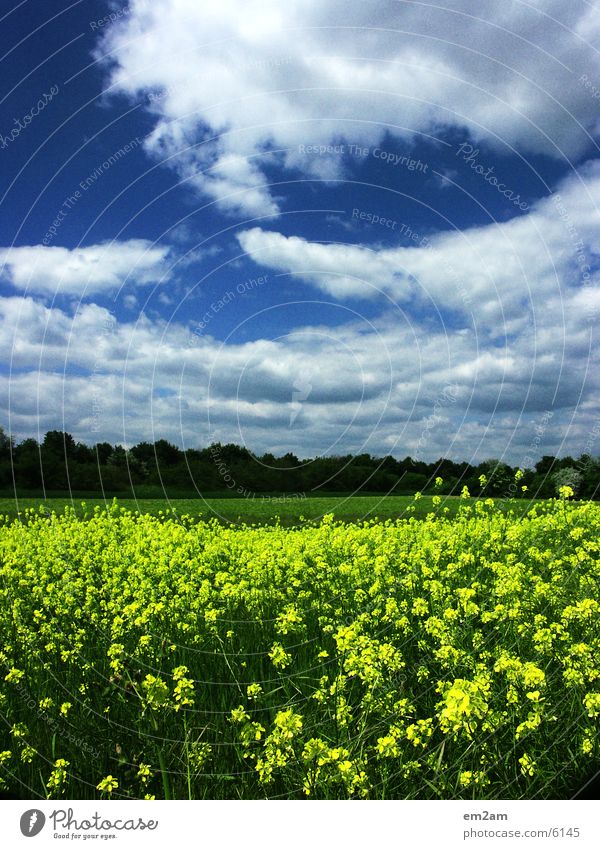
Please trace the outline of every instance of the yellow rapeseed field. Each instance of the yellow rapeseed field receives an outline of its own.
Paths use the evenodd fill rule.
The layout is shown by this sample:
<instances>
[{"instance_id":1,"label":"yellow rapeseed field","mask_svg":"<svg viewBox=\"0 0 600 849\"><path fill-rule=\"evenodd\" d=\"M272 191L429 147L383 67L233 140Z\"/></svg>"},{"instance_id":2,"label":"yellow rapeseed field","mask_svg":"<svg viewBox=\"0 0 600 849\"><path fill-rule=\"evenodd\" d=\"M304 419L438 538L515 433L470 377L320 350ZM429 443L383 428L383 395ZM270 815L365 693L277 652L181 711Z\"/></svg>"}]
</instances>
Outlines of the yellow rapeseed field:
<instances>
[{"instance_id":1,"label":"yellow rapeseed field","mask_svg":"<svg viewBox=\"0 0 600 849\"><path fill-rule=\"evenodd\" d=\"M522 518L499 511L491 500L463 506L456 518L430 515L427 519L343 524L328 517L318 526L295 529L262 526L224 527L217 523L131 513L114 506L79 519L71 509L61 516L34 513L0 524L0 773L3 792L21 797L78 798L569 798L600 765L600 604L600 505L570 502L567 487L560 498L534 508Z\"/></svg>"}]
</instances>

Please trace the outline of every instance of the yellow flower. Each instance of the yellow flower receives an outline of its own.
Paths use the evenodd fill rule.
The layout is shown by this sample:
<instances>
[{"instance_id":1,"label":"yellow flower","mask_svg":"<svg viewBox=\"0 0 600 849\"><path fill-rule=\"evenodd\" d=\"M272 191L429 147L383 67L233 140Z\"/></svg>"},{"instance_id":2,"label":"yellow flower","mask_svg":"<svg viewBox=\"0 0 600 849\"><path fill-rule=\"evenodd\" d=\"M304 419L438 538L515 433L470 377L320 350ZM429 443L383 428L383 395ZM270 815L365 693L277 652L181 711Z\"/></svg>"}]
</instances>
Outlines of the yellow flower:
<instances>
[{"instance_id":1,"label":"yellow flower","mask_svg":"<svg viewBox=\"0 0 600 849\"><path fill-rule=\"evenodd\" d=\"M180 666L173 670L173 678L176 683L174 690L173 696L175 704L175 712L186 706L190 706L194 704L194 681L186 676L188 669L186 666Z\"/></svg>"},{"instance_id":2,"label":"yellow flower","mask_svg":"<svg viewBox=\"0 0 600 849\"><path fill-rule=\"evenodd\" d=\"M144 763L140 763L137 774L137 776L143 784L146 784L152 776L152 773L150 765Z\"/></svg>"},{"instance_id":3,"label":"yellow flower","mask_svg":"<svg viewBox=\"0 0 600 849\"><path fill-rule=\"evenodd\" d=\"M600 693L588 693L584 698L584 705L588 712L588 716L591 718L595 718L600 716Z\"/></svg>"},{"instance_id":4,"label":"yellow flower","mask_svg":"<svg viewBox=\"0 0 600 849\"><path fill-rule=\"evenodd\" d=\"M7 675L5 676L4 680L10 683L17 683L22 680L25 674L24 672L14 667L12 667Z\"/></svg>"},{"instance_id":5,"label":"yellow flower","mask_svg":"<svg viewBox=\"0 0 600 849\"><path fill-rule=\"evenodd\" d=\"M247 686L247 697L251 700L256 700L261 696L262 692L262 686L258 683L253 683Z\"/></svg>"},{"instance_id":6,"label":"yellow flower","mask_svg":"<svg viewBox=\"0 0 600 849\"><path fill-rule=\"evenodd\" d=\"M470 681L462 679L455 679L454 683L442 685L442 690L444 697L443 707L440 714L440 722L442 730L455 732L464 727L470 733L473 729L475 720L482 718L488 712L488 706L485 696L485 688L476 681Z\"/></svg>"},{"instance_id":7,"label":"yellow flower","mask_svg":"<svg viewBox=\"0 0 600 849\"><path fill-rule=\"evenodd\" d=\"M37 754L36 750L32 747L30 745L26 744L21 752L21 761L24 763L32 763L33 757Z\"/></svg>"},{"instance_id":8,"label":"yellow flower","mask_svg":"<svg viewBox=\"0 0 600 849\"><path fill-rule=\"evenodd\" d=\"M383 757L395 758L400 756L400 749L396 739L393 735L389 734L388 735L378 738L376 748L378 754Z\"/></svg>"},{"instance_id":9,"label":"yellow flower","mask_svg":"<svg viewBox=\"0 0 600 849\"><path fill-rule=\"evenodd\" d=\"M230 721L235 724L244 723L250 719L250 715L246 711L244 707L240 705L237 709L232 709L230 717Z\"/></svg>"},{"instance_id":10,"label":"yellow flower","mask_svg":"<svg viewBox=\"0 0 600 849\"><path fill-rule=\"evenodd\" d=\"M142 683L142 688L145 694L145 699L148 706L153 710L157 710L166 705L168 701L168 688L164 681L159 677L148 674Z\"/></svg>"},{"instance_id":11,"label":"yellow flower","mask_svg":"<svg viewBox=\"0 0 600 849\"><path fill-rule=\"evenodd\" d=\"M51 796L56 794L63 789L67 778L67 768L70 764L67 760L60 758L55 761L53 770L50 775L46 786Z\"/></svg>"},{"instance_id":12,"label":"yellow flower","mask_svg":"<svg viewBox=\"0 0 600 849\"><path fill-rule=\"evenodd\" d=\"M280 643L274 643L269 653L269 657L274 665L277 669L284 669L290 665L292 661L292 657L288 654Z\"/></svg>"},{"instance_id":13,"label":"yellow flower","mask_svg":"<svg viewBox=\"0 0 600 849\"><path fill-rule=\"evenodd\" d=\"M279 736L283 739L290 739L298 733L302 728L303 723L302 716L296 713L291 708L283 711L279 711L275 717L274 724L279 731Z\"/></svg>"},{"instance_id":14,"label":"yellow flower","mask_svg":"<svg viewBox=\"0 0 600 849\"><path fill-rule=\"evenodd\" d=\"M110 795L116 789L120 786L118 780L111 775L108 775L99 782L96 787L99 791L106 793Z\"/></svg>"},{"instance_id":15,"label":"yellow flower","mask_svg":"<svg viewBox=\"0 0 600 849\"><path fill-rule=\"evenodd\" d=\"M521 766L521 773L526 776L533 776L535 772L536 764L526 753L518 761Z\"/></svg>"}]
</instances>

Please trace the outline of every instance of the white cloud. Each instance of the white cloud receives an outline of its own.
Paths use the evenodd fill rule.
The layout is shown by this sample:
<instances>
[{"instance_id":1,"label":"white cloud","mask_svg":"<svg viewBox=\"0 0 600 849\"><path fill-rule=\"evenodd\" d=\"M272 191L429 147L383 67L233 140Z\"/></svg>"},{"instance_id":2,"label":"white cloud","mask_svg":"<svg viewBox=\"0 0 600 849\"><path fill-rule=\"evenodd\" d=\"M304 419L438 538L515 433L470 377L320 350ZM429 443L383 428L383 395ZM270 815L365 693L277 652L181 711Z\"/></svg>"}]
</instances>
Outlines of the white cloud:
<instances>
[{"instance_id":1,"label":"white cloud","mask_svg":"<svg viewBox=\"0 0 600 849\"><path fill-rule=\"evenodd\" d=\"M596 9L565 0L544 0L534 5L483 0L474 8L471 0L455 0L450 7L394 2L370 3L341 0L222 0L214 5L190 0L164 0L159 5L132 0L129 14L107 30L97 55L105 54L111 65L113 90L144 98L157 123L145 144L155 156L166 159L225 210L250 215L272 215L278 207L269 190L266 166L278 163L327 180L340 175L341 159L300 155L298 144L341 140L373 146L388 132L406 140L418 132L434 134L451 127L468 131L475 142L486 141L504 150L511 145L523 152L576 157L591 146L589 135L599 130L595 102L579 77L600 83L600 55L595 48L598 24Z\"/></svg>"},{"instance_id":2,"label":"white cloud","mask_svg":"<svg viewBox=\"0 0 600 849\"><path fill-rule=\"evenodd\" d=\"M168 262L169 248L163 245L157 245L145 239L133 239L126 241L114 241L91 246L70 248L40 245L0 248L0 272L15 288L28 293L47 295L66 295L84 297L119 289L124 286L142 286L166 281L171 276Z\"/></svg>"},{"instance_id":3,"label":"white cloud","mask_svg":"<svg viewBox=\"0 0 600 849\"><path fill-rule=\"evenodd\" d=\"M553 333L563 311L570 311L579 316L581 326L589 326L591 313L600 306L600 162L591 162L562 184L557 195L540 201L525 215L508 222L438 233L419 246L374 249L358 245L312 243L301 237L289 237L257 227L242 232L237 236L241 246L258 264L308 281L327 294L339 298L374 298L384 293L400 304L416 303L429 310L455 311L475 321L479 330L500 337L522 332L534 323L541 334L550 326Z\"/></svg>"},{"instance_id":4,"label":"white cloud","mask_svg":"<svg viewBox=\"0 0 600 849\"><path fill-rule=\"evenodd\" d=\"M136 296L132 294L126 294L123 299L123 303L124 307L128 310L135 310L138 306L138 300ZM160 301L160 295L159 298Z\"/></svg>"},{"instance_id":5,"label":"white cloud","mask_svg":"<svg viewBox=\"0 0 600 849\"><path fill-rule=\"evenodd\" d=\"M0 421L22 437L57 427L73 433L79 440L129 443L165 437L190 447L215 441L244 443L255 451L294 451L300 455L358 452L416 454L427 460L443 455L464 459L506 454L517 462L534 435L532 427L547 408L555 413L537 454L553 452L566 438L571 417L577 416L565 447L570 454L582 449L595 420L593 400L600 387L598 352L587 348L577 313L567 309L563 317L553 310L554 322L519 333L508 345L497 345L485 335L426 321L426 325L391 313L374 321L357 319L334 328L318 324L318 309L313 323L278 339L224 344L208 335L195 336L185 326L141 315L136 322L120 322L98 304L83 304L74 314L21 297L0 298L0 356L9 369L0 376Z\"/></svg>"}]
</instances>

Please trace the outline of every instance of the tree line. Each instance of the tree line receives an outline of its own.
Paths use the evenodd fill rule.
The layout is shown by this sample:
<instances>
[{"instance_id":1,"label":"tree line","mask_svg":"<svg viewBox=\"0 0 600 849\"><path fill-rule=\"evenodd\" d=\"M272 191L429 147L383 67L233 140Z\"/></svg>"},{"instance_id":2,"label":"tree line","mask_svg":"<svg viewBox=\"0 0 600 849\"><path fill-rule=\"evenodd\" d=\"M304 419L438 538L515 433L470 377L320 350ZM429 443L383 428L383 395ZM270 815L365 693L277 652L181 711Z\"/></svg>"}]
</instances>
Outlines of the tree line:
<instances>
[{"instance_id":1,"label":"tree line","mask_svg":"<svg viewBox=\"0 0 600 849\"><path fill-rule=\"evenodd\" d=\"M489 459L477 465L442 458L430 463L408 457L400 460L392 456L374 457L368 453L300 459L292 453L277 457L270 453L259 455L240 445L215 443L205 448L182 449L162 438L154 442L141 442L130 448L103 442L91 446L77 441L68 432L48 431L41 442L29 437L18 443L0 427L0 487L2 491L58 493L71 492L117 494L156 497L166 494L252 496L257 493L382 493L411 494L433 490L436 478L442 478L441 494L459 494L465 484L473 495L488 495L494 497L554 497L562 485L570 485L579 498L597 498L600 485L600 458L584 454L580 458L544 456L532 467L515 477L518 469L498 459Z\"/></svg>"}]
</instances>

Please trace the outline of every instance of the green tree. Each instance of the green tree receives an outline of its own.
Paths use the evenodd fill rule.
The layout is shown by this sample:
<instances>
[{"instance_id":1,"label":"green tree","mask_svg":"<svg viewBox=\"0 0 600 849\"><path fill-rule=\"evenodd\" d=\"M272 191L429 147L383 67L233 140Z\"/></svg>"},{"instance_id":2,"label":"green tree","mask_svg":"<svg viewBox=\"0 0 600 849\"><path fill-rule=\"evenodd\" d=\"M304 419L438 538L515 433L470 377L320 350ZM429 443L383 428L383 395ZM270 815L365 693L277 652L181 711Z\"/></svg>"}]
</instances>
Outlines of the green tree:
<instances>
[{"instance_id":1,"label":"green tree","mask_svg":"<svg viewBox=\"0 0 600 849\"><path fill-rule=\"evenodd\" d=\"M496 458L492 458L485 461L480 465L481 473L487 478L487 482L484 486L483 493L488 496L500 496L509 497L511 492L510 487L514 480L514 471L509 465Z\"/></svg>"},{"instance_id":2,"label":"green tree","mask_svg":"<svg viewBox=\"0 0 600 849\"><path fill-rule=\"evenodd\" d=\"M0 487L5 487L12 483L13 477L13 470L12 466L14 447L14 438L10 435L6 434L4 428L0 425Z\"/></svg>"}]
</instances>

